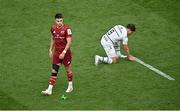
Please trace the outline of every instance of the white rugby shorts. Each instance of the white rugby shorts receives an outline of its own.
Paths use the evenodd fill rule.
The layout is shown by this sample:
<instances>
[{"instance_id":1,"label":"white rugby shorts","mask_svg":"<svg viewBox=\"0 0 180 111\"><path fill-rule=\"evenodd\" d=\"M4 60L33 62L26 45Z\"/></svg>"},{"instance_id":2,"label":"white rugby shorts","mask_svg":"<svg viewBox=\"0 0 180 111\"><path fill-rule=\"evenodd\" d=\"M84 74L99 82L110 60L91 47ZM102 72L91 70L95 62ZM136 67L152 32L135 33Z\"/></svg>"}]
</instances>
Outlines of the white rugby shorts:
<instances>
[{"instance_id":1,"label":"white rugby shorts","mask_svg":"<svg viewBox=\"0 0 180 111\"><path fill-rule=\"evenodd\" d=\"M107 36L103 36L101 39L101 44L103 47L108 57L118 57L116 53L116 49L115 49L113 41L110 40Z\"/></svg>"}]
</instances>

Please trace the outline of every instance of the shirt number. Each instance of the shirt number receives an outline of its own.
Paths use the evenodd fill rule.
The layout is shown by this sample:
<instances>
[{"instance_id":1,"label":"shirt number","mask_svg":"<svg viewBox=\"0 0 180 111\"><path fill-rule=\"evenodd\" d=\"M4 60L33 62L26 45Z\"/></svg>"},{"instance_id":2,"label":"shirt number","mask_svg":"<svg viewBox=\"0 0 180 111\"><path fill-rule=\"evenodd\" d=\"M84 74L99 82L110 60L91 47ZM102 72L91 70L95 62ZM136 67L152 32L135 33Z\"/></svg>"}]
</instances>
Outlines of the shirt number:
<instances>
[{"instance_id":1,"label":"shirt number","mask_svg":"<svg viewBox=\"0 0 180 111\"><path fill-rule=\"evenodd\" d=\"M111 35L114 31L114 29L111 30L106 34Z\"/></svg>"}]
</instances>

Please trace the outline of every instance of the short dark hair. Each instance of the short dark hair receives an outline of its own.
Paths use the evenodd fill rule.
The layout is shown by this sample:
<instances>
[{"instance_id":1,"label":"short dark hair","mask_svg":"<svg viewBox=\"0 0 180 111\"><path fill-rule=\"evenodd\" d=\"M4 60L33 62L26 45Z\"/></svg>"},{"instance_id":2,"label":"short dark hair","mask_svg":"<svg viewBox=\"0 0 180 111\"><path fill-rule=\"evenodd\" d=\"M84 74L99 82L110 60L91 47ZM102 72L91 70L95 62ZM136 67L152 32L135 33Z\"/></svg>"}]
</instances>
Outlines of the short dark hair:
<instances>
[{"instance_id":1,"label":"short dark hair","mask_svg":"<svg viewBox=\"0 0 180 111\"><path fill-rule=\"evenodd\" d=\"M55 16L55 20L57 18L63 18L63 15L61 13L57 13Z\"/></svg>"},{"instance_id":2,"label":"short dark hair","mask_svg":"<svg viewBox=\"0 0 180 111\"><path fill-rule=\"evenodd\" d=\"M127 24L126 28L130 29L131 31L135 31L136 29L135 25L133 24Z\"/></svg>"}]
</instances>

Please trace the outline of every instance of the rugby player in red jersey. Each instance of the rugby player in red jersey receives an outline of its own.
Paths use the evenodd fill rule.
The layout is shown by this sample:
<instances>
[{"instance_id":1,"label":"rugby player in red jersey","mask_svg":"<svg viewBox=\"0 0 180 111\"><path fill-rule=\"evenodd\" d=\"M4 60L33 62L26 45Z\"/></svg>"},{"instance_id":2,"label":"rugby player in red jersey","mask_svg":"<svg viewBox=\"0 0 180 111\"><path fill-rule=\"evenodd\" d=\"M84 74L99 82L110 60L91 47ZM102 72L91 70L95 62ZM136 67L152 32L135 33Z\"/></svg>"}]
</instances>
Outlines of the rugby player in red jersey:
<instances>
[{"instance_id":1,"label":"rugby player in red jersey","mask_svg":"<svg viewBox=\"0 0 180 111\"><path fill-rule=\"evenodd\" d=\"M55 16L55 22L56 24L51 27L51 33L52 35L50 43L49 54L50 58L52 58L52 70L51 75L49 79L49 84L48 88L44 91L42 91L42 94L48 95L52 95L52 90L54 85L57 78L58 71L61 64L63 64L67 73L68 83L68 87L66 91L68 93L73 91L73 82L72 84L73 75L71 67L71 52L70 48L72 40L72 34L71 30L68 25L63 24L63 15L61 13L57 13Z\"/></svg>"}]
</instances>

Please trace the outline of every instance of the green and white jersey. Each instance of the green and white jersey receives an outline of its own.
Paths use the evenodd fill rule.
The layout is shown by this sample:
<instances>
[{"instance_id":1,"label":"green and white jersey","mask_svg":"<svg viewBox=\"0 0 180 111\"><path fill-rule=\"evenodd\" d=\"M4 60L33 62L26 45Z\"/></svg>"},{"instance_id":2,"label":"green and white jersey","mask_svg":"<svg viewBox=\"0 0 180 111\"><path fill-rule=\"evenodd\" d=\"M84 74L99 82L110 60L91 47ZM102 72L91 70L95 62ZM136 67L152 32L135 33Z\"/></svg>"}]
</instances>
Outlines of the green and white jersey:
<instances>
[{"instance_id":1,"label":"green and white jersey","mask_svg":"<svg viewBox=\"0 0 180 111\"><path fill-rule=\"evenodd\" d=\"M128 43L127 31L125 27L121 25L117 25L115 26L108 31L105 35L107 37L114 43L112 44L115 44L121 41L122 41L122 44L127 45Z\"/></svg>"}]
</instances>

